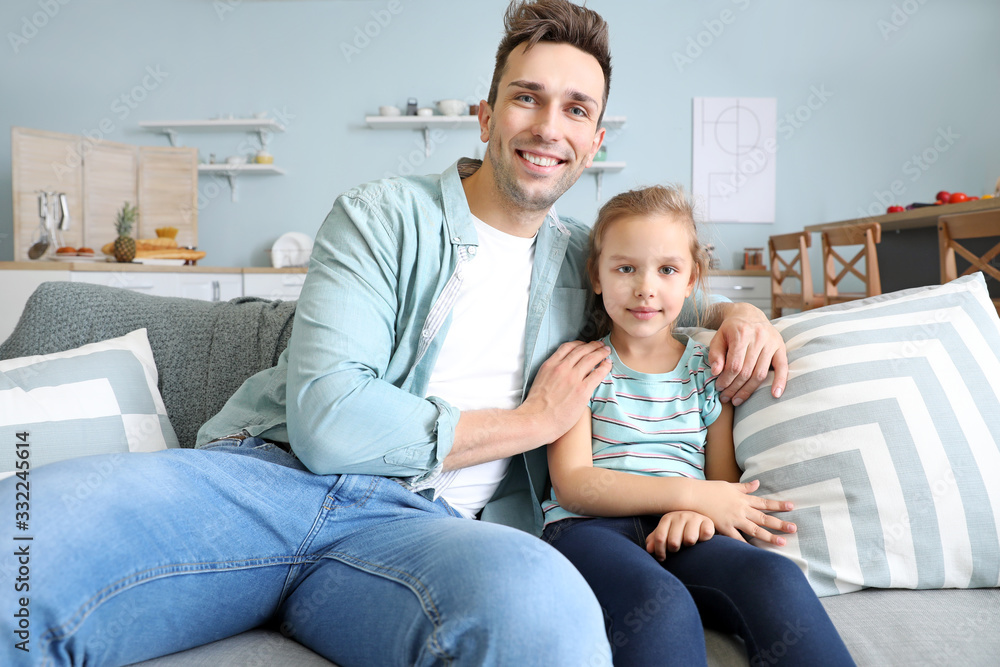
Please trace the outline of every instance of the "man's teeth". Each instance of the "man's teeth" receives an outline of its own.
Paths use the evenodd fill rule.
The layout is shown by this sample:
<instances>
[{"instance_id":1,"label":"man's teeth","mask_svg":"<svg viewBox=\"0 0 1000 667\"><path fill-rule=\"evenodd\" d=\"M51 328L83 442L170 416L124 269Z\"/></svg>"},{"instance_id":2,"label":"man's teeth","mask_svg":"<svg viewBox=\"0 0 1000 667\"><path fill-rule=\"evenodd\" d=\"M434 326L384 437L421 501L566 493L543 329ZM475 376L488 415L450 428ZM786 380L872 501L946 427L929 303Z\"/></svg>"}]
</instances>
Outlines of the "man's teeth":
<instances>
[{"instance_id":1,"label":"man's teeth","mask_svg":"<svg viewBox=\"0 0 1000 667\"><path fill-rule=\"evenodd\" d=\"M560 160L543 157L524 152L521 154L526 160L538 166L547 167L554 166L560 163Z\"/></svg>"}]
</instances>

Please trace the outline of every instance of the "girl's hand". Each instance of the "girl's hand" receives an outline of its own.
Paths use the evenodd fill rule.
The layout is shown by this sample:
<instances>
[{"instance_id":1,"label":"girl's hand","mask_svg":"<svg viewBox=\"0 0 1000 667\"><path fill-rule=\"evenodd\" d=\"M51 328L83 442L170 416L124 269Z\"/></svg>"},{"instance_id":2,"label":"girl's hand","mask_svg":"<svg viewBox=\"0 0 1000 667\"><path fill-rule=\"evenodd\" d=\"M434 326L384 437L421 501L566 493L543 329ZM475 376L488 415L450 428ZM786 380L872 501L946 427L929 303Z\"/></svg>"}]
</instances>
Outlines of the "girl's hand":
<instances>
[{"instance_id":1,"label":"girl's hand","mask_svg":"<svg viewBox=\"0 0 1000 667\"><path fill-rule=\"evenodd\" d=\"M788 511L794 509L791 502L765 499L749 495L759 487L759 479L745 483L735 483L720 481L698 482L698 493L695 503L696 509L712 520L717 533L745 541L740 532L778 546L783 546L786 542L784 538L769 532L766 528L792 534L797 529L794 523L785 522L764 512Z\"/></svg>"},{"instance_id":2,"label":"girl's hand","mask_svg":"<svg viewBox=\"0 0 1000 667\"><path fill-rule=\"evenodd\" d=\"M665 560L666 552L678 552L682 546L690 546L709 539L715 534L715 526L711 519L694 511L679 510L668 513L662 516L657 527L646 539L646 550L659 561Z\"/></svg>"}]
</instances>

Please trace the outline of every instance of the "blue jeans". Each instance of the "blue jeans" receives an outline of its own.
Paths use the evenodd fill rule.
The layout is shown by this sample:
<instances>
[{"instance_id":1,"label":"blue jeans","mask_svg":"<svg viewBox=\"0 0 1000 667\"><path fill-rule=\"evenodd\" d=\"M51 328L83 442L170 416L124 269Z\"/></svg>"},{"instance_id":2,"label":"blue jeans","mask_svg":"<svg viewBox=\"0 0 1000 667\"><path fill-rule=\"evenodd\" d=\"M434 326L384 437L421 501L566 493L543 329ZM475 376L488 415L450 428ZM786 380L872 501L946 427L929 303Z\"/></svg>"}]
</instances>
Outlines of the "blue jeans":
<instances>
[{"instance_id":1,"label":"blue jeans","mask_svg":"<svg viewBox=\"0 0 1000 667\"><path fill-rule=\"evenodd\" d=\"M720 534L668 556L662 564L645 551L645 538L656 528L659 516L617 518L567 519L548 525L543 537L572 561L594 590L603 609L616 667L659 665L706 665L703 625L743 639L751 667L770 665L854 665L853 660L801 570L790 559Z\"/></svg>"},{"instance_id":2,"label":"blue jeans","mask_svg":"<svg viewBox=\"0 0 1000 667\"><path fill-rule=\"evenodd\" d=\"M307 471L294 456L257 438L222 441L207 449L87 457L44 466L30 472L30 528L31 542L13 542L13 515L0 522L2 593L0 597L0 665L126 664L200 645L266 624L341 665L609 665L610 655L599 606L584 580L566 559L540 539L511 528L460 518L446 503L429 501L387 478L360 475L320 476ZM15 649L17 594L30 597L30 654ZM10 554L15 544L30 544L30 593L14 594L12 586L19 566ZM0 482L0 505L14 513L14 477Z\"/></svg>"}]
</instances>

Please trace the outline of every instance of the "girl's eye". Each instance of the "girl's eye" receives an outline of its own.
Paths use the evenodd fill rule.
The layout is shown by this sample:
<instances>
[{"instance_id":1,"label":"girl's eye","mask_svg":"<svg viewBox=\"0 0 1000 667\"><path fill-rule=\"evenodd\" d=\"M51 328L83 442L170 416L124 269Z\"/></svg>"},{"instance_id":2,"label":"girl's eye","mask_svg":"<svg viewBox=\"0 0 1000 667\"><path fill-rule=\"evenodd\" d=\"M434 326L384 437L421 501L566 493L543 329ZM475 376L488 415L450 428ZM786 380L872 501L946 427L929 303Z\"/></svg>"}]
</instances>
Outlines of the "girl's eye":
<instances>
[{"instance_id":1,"label":"girl's eye","mask_svg":"<svg viewBox=\"0 0 1000 667\"><path fill-rule=\"evenodd\" d=\"M671 267L661 267L660 272L664 274L669 275L676 273L677 271L675 268Z\"/></svg>"},{"instance_id":2,"label":"girl's eye","mask_svg":"<svg viewBox=\"0 0 1000 667\"><path fill-rule=\"evenodd\" d=\"M630 266L622 266L617 268L617 272L628 274L633 272L634 268Z\"/></svg>"}]
</instances>

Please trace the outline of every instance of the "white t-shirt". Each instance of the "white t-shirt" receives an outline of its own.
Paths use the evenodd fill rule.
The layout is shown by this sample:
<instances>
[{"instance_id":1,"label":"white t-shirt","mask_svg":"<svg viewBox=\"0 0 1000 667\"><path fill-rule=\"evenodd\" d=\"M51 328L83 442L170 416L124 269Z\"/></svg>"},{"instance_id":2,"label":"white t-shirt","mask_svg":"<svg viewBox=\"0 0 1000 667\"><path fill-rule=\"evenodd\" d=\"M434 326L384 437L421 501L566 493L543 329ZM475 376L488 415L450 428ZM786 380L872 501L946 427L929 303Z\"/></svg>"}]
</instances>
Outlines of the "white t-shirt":
<instances>
[{"instance_id":1,"label":"white t-shirt","mask_svg":"<svg viewBox=\"0 0 1000 667\"><path fill-rule=\"evenodd\" d=\"M491 408L514 409L520 404L524 379L524 340L535 240L508 235L474 218L479 241L478 247L470 247L471 260L463 266L462 282L452 313L452 321L432 372L427 395L438 396L463 411ZM436 485L436 493L467 518L473 518L489 500L506 473L510 461L506 458L445 473Z\"/></svg>"}]
</instances>

